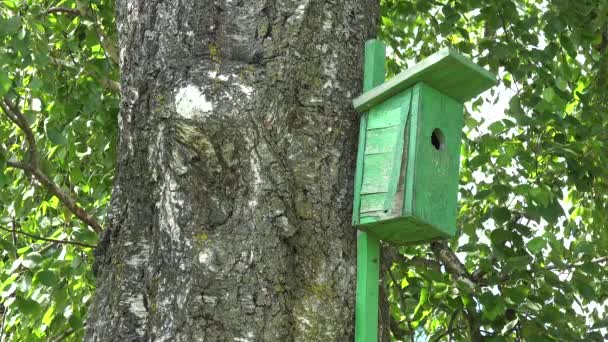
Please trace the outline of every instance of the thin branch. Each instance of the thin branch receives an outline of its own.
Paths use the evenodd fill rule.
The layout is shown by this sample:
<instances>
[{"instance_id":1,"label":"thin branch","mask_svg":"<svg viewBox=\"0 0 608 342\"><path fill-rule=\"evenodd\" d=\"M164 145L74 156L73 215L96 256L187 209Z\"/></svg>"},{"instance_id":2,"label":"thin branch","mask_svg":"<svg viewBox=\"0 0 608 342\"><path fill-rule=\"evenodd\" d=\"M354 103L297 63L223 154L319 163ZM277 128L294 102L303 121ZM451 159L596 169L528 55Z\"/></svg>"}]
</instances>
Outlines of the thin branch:
<instances>
[{"instance_id":1,"label":"thin branch","mask_svg":"<svg viewBox=\"0 0 608 342\"><path fill-rule=\"evenodd\" d=\"M102 233L102 227L93 216L88 213L77 204L76 200L66 193L44 173L37 167L30 170L31 174L46 188L53 194L58 197L62 204L70 210L77 217L92 228L98 233Z\"/></svg>"},{"instance_id":2,"label":"thin branch","mask_svg":"<svg viewBox=\"0 0 608 342\"><path fill-rule=\"evenodd\" d=\"M40 13L39 16L44 16L50 14L66 14L72 17L78 16L79 14L78 10L76 9L61 7L52 7L43 12Z\"/></svg>"},{"instance_id":3,"label":"thin branch","mask_svg":"<svg viewBox=\"0 0 608 342\"><path fill-rule=\"evenodd\" d=\"M1 305L2 305L3 312L2 313L2 321L0 325L0 341L4 341L4 336L6 312L7 310L4 304L0 304Z\"/></svg>"},{"instance_id":4,"label":"thin branch","mask_svg":"<svg viewBox=\"0 0 608 342\"><path fill-rule=\"evenodd\" d=\"M0 106L10 120L13 122L24 132L28 146L28 152L31 164L38 165L38 155L36 150L35 139L34 134L25 117L15 106L9 99L3 98L0 102Z\"/></svg>"},{"instance_id":5,"label":"thin branch","mask_svg":"<svg viewBox=\"0 0 608 342\"><path fill-rule=\"evenodd\" d=\"M12 121L24 132L28 146L28 152L30 157L28 163L24 162L8 161L6 165L16 168L24 170L28 176L32 176L53 194L58 197L61 202L65 206L76 216L92 228L98 233L101 233L102 229L100 225L95 218L82 209L72 197L64 191L40 169L38 161L38 156L34 134L22 113L6 98L0 100L0 106L7 116Z\"/></svg>"},{"instance_id":6,"label":"thin branch","mask_svg":"<svg viewBox=\"0 0 608 342\"><path fill-rule=\"evenodd\" d=\"M455 254L444 241L436 241L431 243L430 247L436 258L444 265L446 269L450 274L456 278L463 278L471 280L471 276L462 263Z\"/></svg>"},{"instance_id":7,"label":"thin branch","mask_svg":"<svg viewBox=\"0 0 608 342\"><path fill-rule=\"evenodd\" d=\"M457 280L461 280L471 284L473 287L475 285L469 272L456 255L444 241L436 241L431 243L430 248L436 257L444 266L449 273ZM480 342L484 341L483 335L481 333L480 328L481 328L477 312L474 310L466 309L465 311L468 323L470 337L472 342Z\"/></svg>"},{"instance_id":8,"label":"thin branch","mask_svg":"<svg viewBox=\"0 0 608 342\"><path fill-rule=\"evenodd\" d=\"M448 339L450 342L452 341L453 325L458 314L458 313L463 312L464 312L464 309L460 307L459 306L452 314L448 325L448 329L446 333L449 335Z\"/></svg>"},{"instance_id":9,"label":"thin branch","mask_svg":"<svg viewBox=\"0 0 608 342\"><path fill-rule=\"evenodd\" d=\"M57 337L52 340L54 342L59 342L64 340L71 335L76 332L76 330L72 328L69 328L63 333Z\"/></svg>"},{"instance_id":10,"label":"thin branch","mask_svg":"<svg viewBox=\"0 0 608 342\"><path fill-rule=\"evenodd\" d=\"M481 333L480 324L477 313L475 310L466 309L465 311L468 323L470 337L472 342L484 342L485 339Z\"/></svg>"},{"instance_id":11,"label":"thin branch","mask_svg":"<svg viewBox=\"0 0 608 342\"><path fill-rule=\"evenodd\" d=\"M97 246L95 245L89 244L81 242L68 240L63 240L43 237L28 233L21 230L13 230L0 226L0 230L2 230L19 234L29 237L33 239L44 241L55 243L65 244L69 244L82 247L89 248L94 248Z\"/></svg>"},{"instance_id":12,"label":"thin branch","mask_svg":"<svg viewBox=\"0 0 608 342\"><path fill-rule=\"evenodd\" d=\"M99 82L104 88L109 89L113 91L119 92L120 90L120 85L118 82L108 79L103 79L103 78L98 80Z\"/></svg>"},{"instance_id":13,"label":"thin branch","mask_svg":"<svg viewBox=\"0 0 608 342\"><path fill-rule=\"evenodd\" d=\"M29 164L26 164L24 163L11 160L7 160L6 162L7 166L8 166L26 171L29 171L30 169L30 168Z\"/></svg>"},{"instance_id":14,"label":"thin branch","mask_svg":"<svg viewBox=\"0 0 608 342\"><path fill-rule=\"evenodd\" d=\"M99 38L101 45L109 58L117 65L119 65L119 55L116 47L114 43L110 41L103 31L95 15L94 14L93 9L88 6L81 1L77 0L76 1L77 8L81 16L87 16L87 7L91 10L92 15L92 19L93 25Z\"/></svg>"},{"instance_id":15,"label":"thin branch","mask_svg":"<svg viewBox=\"0 0 608 342\"><path fill-rule=\"evenodd\" d=\"M119 61L117 48L115 46L108 38L103 31L96 17L93 15L91 15L94 28L99 38L99 40L108 57L118 66ZM53 7L48 9L40 14L40 16L51 14L65 14L74 17L78 16L87 17L90 15L87 12L87 5L80 1L76 1L77 8Z\"/></svg>"},{"instance_id":16,"label":"thin branch","mask_svg":"<svg viewBox=\"0 0 608 342\"><path fill-rule=\"evenodd\" d=\"M557 269L561 270L565 270L581 266L586 263L588 262L593 263L599 263L608 262L608 256L603 256L605 257L599 257L586 262L584 261L578 261L573 263L569 265L559 266L561 265L552 265L547 267L546 269L549 270L553 270Z\"/></svg>"}]
</instances>

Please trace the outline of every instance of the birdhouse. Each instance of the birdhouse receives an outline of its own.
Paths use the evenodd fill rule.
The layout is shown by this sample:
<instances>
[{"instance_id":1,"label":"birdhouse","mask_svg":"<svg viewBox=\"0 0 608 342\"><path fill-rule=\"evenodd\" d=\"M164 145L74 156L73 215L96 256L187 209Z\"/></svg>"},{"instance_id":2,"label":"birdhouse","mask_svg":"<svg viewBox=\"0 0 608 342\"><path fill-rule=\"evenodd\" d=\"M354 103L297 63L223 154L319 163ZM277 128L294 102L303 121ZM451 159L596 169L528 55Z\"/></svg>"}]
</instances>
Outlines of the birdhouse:
<instances>
[{"instance_id":1,"label":"birdhouse","mask_svg":"<svg viewBox=\"0 0 608 342\"><path fill-rule=\"evenodd\" d=\"M427 241L456 235L456 226L460 147L462 134L464 102L493 86L496 82L495 76L450 48L435 53L421 62L366 92L353 101L354 108L362 113L354 197L353 225L389 243L402 244Z\"/></svg>"}]
</instances>

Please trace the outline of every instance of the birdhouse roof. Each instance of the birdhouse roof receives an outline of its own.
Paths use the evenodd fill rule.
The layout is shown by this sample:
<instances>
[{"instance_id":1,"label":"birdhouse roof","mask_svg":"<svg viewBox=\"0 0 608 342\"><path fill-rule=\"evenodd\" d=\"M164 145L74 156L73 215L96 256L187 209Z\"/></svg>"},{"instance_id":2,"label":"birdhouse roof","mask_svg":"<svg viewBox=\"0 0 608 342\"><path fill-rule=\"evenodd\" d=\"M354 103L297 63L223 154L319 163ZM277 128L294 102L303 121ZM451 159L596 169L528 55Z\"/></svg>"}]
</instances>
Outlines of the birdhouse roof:
<instances>
[{"instance_id":1,"label":"birdhouse roof","mask_svg":"<svg viewBox=\"0 0 608 342\"><path fill-rule=\"evenodd\" d=\"M387 99L419 82L423 82L451 97L463 103L495 85L497 80L494 75L451 48L444 48L415 65L400 73L382 84L375 87L353 100L353 105L358 112L365 112Z\"/></svg>"}]
</instances>

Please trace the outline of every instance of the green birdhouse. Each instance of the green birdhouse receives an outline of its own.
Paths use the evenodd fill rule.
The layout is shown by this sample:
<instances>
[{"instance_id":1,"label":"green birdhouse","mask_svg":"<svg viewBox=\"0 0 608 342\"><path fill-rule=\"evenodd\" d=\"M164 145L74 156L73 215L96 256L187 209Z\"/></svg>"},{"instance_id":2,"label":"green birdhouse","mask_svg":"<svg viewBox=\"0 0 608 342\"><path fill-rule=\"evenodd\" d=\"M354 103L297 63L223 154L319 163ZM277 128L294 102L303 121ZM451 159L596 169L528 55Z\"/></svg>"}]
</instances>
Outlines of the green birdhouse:
<instances>
[{"instance_id":1,"label":"green birdhouse","mask_svg":"<svg viewBox=\"0 0 608 342\"><path fill-rule=\"evenodd\" d=\"M443 49L385 82L371 89L353 101L354 108L362 113L354 199L353 225L389 243L404 244L454 236L456 232L456 224L460 150L463 122L463 103L496 84L496 79L492 74L452 49ZM384 48L381 56L375 56L384 60Z\"/></svg>"}]
</instances>

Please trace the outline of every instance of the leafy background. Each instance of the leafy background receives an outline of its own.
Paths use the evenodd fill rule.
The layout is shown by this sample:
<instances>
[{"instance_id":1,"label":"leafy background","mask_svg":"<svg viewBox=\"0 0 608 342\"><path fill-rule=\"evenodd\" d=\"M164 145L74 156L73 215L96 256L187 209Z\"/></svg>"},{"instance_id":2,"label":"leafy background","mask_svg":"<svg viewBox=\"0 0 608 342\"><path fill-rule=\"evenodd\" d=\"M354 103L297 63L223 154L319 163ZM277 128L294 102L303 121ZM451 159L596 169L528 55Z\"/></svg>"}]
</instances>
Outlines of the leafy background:
<instances>
[{"instance_id":1,"label":"leafy background","mask_svg":"<svg viewBox=\"0 0 608 342\"><path fill-rule=\"evenodd\" d=\"M608 170L608 123L606 119L608 67L608 0L558 0L550 1L472 0L450 1L416 0L382 0L380 36L393 50L387 65L389 77L445 46L453 46L500 76L500 85L468 106L463 136L459 224L460 234L456 239L428 246L402 247L386 253L390 265L383 276L389 300L390 332L394 341L486 340L491 341L604 341L607 337L608 255ZM92 272L93 248L98 238L95 223L103 222L114 170L118 105L118 76L114 6L111 0L59 1L0 0L0 104L4 104L0 121L0 339L13 341L82 340L87 307L95 287ZM75 215L68 199L92 215L87 225Z\"/></svg>"},{"instance_id":2,"label":"leafy background","mask_svg":"<svg viewBox=\"0 0 608 342\"><path fill-rule=\"evenodd\" d=\"M87 307L94 289L94 279L92 275L93 247L97 240L97 233L73 215L55 193L42 183L33 172L11 167L15 163L32 164L30 151L37 150L39 169L65 194L78 200L79 205L101 223L109 197L115 161L116 125L118 106L118 69L113 57L115 46L104 50L104 44L116 41L113 2L105 0L88 2L70 1L34 1L4 0L0 3L0 96L5 104L14 105L13 112L26 120L35 140L34 146L27 139L26 133L3 112L0 121L0 289L2 336L6 341L81 340ZM86 245L69 244L62 241L77 241Z\"/></svg>"}]
</instances>

